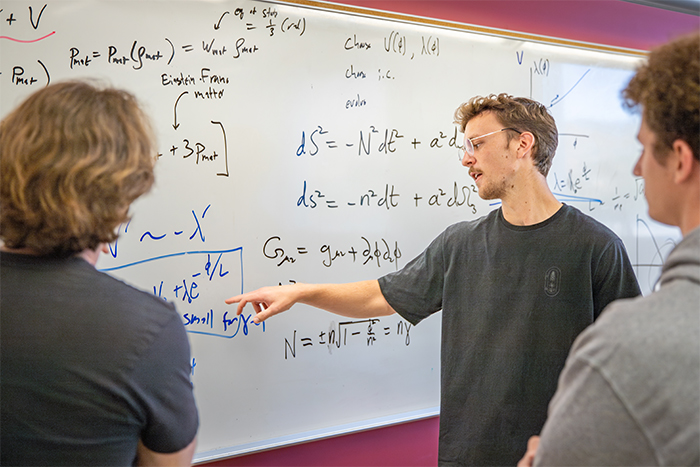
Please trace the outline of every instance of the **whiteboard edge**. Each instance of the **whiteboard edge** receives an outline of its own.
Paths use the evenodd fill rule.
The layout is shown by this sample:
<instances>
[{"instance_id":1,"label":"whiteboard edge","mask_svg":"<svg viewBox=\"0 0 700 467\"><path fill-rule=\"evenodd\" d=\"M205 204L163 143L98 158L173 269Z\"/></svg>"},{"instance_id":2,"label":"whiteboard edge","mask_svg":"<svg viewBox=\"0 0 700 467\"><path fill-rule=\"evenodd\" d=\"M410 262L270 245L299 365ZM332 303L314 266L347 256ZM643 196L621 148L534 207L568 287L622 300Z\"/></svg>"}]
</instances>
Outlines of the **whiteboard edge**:
<instances>
[{"instance_id":1,"label":"whiteboard edge","mask_svg":"<svg viewBox=\"0 0 700 467\"><path fill-rule=\"evenodd\" d=\"M539 43L550 44L580 49L637 57L646 57L649 51L561 38L483 26L472 24L395 12L348 5L319 0L258 0L264 3L270 3L295 6L378 19L382 19L459 31Z\"/></svg>"}]
</instances>

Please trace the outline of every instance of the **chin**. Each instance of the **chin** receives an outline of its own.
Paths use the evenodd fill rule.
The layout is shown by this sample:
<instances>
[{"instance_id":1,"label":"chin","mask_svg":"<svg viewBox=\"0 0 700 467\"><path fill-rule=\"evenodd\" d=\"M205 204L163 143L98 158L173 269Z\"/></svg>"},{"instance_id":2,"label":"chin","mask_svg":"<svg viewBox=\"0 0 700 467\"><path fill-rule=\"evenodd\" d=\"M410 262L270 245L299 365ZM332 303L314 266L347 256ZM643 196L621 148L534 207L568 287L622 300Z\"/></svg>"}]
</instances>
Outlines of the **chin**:
<instances>
[{"instance_id":1,"label":"chin","mask_svg":"<svg viewBox=\"0 0 700 467\"><path fill-rule=\"evenodd\" d=\"M488 200L501 199L501 197L499 193L490 192L489 190L479 189L478 194L480 198L484 200Z\"/></svg>"},{"instance_id":2,"label":"chin","mask_svg":"<svg viewBox=\"0 0 700 467\"><path fill-rule=\"evenodd\" d=\"M649 209L648 214L651 219L659 223L666 225L673 226L677 226L677 224L673 222L666 213L660 213L655 210Z\"/></svg>"}]
</instances>

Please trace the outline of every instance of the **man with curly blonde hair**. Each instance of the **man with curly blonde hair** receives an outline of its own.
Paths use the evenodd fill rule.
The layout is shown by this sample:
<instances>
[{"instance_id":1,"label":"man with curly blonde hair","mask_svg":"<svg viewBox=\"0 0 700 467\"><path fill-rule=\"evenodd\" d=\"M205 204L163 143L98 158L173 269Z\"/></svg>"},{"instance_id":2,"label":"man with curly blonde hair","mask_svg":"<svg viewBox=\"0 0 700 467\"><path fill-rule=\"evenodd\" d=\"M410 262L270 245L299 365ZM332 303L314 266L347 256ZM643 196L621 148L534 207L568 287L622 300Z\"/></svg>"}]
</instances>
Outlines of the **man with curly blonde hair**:
<instances>
[{"instance_id":1,"label":"man with curly blonde hair","mask_svg":"<svg viewBox=\"0 0 700 467\"><path fill-rule=\"evenodd\" d=\"M398 313L413 325L442 309L441 391L440 427L438 461L440 465L514 465L521 456L531 435L539 432L545 420L548 401L555 392L558 377L574 339L612 300L639 295L639 288L622 242L611 230L572 207L557 201L545 180L557 147L557 127L544 105L527 98L496 94L472 98L456 110L455 119L463 133L462 162L474 179L482 199L501 199L501 207L477 220L450 225L424 251L401 270L373 280L346 284L303 284L265 288L227 299L226 303L238 303L238 314L247 303L253 304L258 322L290 308L295 303L304 303L345 316L364 318Z\"/></svg>"},{"instance_id":2,"label":"man with curly blonde hair","mask_svg":"<svg viewBox=\"0 0 700 467\"><path fill-rule=\"evenodd\" d=\"M540 438L533 438L520 466L537 465L700 465L700 33L694 33L654 49L623 92L628 108L641 108L642 118L638 136L643 151L632 172L643 178L650 217L662 223L679 227L683 237L665 261L656 290L648 297L618 301L609 306L598 321L579 336L569 355Z\"/></svg>"},{"instance_id":3,"label":"man with curly blonde hair","mask_svg":"<svg viewBox=\"0 0 700 467\"><path fill-rule=\"evenodd\" d=\"M128 220L130 203L151 189L156 152L150 123L131 93L83 82L66 82L48 86L30 96L0 122L0 303L0 343L1 465L190 465L193 456L198 418L190 381L189 346L183 324L172 305L97 271L94 266L103 245L116 239L118 225Z\"/></svg>"}]
</instances>

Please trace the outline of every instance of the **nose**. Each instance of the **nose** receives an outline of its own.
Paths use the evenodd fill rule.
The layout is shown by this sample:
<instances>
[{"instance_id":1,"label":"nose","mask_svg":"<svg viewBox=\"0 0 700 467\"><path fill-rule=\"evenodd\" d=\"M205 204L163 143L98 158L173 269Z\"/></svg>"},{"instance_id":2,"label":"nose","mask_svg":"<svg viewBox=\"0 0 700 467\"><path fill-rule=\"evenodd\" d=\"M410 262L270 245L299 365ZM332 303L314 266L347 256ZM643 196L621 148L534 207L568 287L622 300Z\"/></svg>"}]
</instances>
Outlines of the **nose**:
<instances>
[{"instance_id":1,"label":"nose","mask_svg":"<svg viewBox=\"0 0 700 467\"><path fill-rule=\"evenodd\" d=\"M462 165L466 167L470 167L474 164L475 160L473 156L474 155L469 155L465 150L462 160Z\"/></svg>"},{"instance_id":2,"label":"nose","mask_svg":"<svg viewBox=\"0 0 700 467\"><path fill-rule=\"evenodd\" d=\"M643 155L642 153L638 159L633 169L633 175L640 177L642 176L641 163Z\"/></svg>"}]
</instances>

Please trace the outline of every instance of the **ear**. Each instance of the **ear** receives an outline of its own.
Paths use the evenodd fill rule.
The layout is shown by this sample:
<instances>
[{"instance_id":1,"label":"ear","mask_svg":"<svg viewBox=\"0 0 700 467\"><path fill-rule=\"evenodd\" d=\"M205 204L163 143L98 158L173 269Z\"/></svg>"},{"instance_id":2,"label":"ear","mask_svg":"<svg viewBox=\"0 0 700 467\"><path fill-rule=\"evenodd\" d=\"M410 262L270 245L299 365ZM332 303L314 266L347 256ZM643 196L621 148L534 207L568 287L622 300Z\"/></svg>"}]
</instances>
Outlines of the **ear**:
<instances>
[{"instance_id":1,"label":"ear","mask_svg":"<svg viewBox=\"0 0 700 467\"><path fill-rule=\"evenodd\" d=\"M535 139L534 135L530 132L526 131L521 133L519 137L518 150L518 157L520 158L525 157L529 152L531 156L533 146L534 148Z\"/></svg>"},{"instance_id":2,"label":"ear","mask_svg":"<svg viewBox=\"0 0 700 467\"><path fill-rule=\"evenodd\" d=\"M674 165L670 168L673 170L674 182L677 184L681 184L692 178L694 173L698 171L698 167L699 161L693 157L693 152L689 145L686 141L677 138L672 145L672 158L670 162Z\"/></svg>"},{"instance_id":3,"label":"ear","mask_svg":"<svg viewBox=\"0 0 700 467\"><path fill-rule=\"evenodd\" d=\"M107 244L106 243L102 243L99 248L100 251L104 254L109 254L109 248Z\"/></svg>"}]
</instances>

